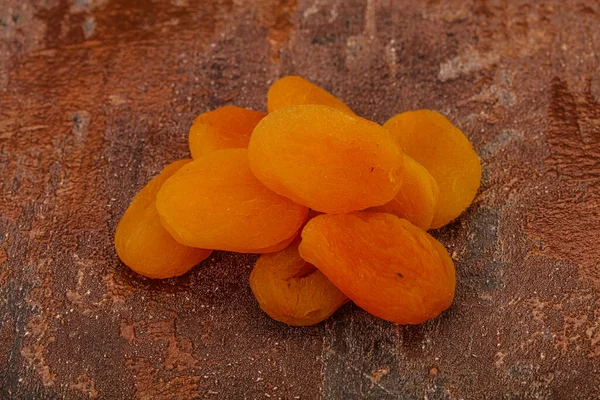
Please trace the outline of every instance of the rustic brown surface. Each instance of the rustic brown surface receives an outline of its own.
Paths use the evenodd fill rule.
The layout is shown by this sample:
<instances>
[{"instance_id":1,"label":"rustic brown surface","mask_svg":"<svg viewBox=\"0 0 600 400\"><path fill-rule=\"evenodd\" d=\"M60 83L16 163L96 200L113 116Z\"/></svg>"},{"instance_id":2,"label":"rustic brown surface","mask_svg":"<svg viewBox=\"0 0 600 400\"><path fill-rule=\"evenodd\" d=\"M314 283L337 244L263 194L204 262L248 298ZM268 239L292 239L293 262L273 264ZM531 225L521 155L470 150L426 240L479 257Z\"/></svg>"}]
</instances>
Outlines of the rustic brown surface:
<instances>
[{"instance_id":1,"label":"rustic brown surface","mask_svg":"<svg viewBox=\"0 0 600 400\"><path fill-rule=\"evenodd\" d=\"M591 0L515 1L460 1L290 0L254 1L130 0L0 0L0 398L74 398L343 399L598 399L600 393L600 3ZM434 234L449 247L458 269L457 297L451 309L438 319L419 326L403 327L377 320L352 305L345 306L330 321L311 328L290 328L270 320L257 306L246 283L254 257L220 252L182 278L157 283L140 278L119 263L111 243L116 223L134 194L169 161L187 155L186 132L196 114L228 103L264 110L268 83L285 74L301 74L337 94L357 112L380 123L405 109L432 108L447 114L471 138L484 164L484 180L475 204L458 221Z\"/></svg>"}]
</instances>

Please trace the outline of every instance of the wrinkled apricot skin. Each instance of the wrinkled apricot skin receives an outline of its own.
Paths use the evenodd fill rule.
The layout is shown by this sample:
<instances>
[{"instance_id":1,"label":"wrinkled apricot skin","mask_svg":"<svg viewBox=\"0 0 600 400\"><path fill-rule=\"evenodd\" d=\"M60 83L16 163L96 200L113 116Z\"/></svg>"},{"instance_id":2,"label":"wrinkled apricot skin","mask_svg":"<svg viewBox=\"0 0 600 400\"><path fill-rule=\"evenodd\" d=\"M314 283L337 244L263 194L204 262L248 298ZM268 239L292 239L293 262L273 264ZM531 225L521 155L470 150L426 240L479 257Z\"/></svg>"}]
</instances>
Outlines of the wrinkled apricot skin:
<instances>
[{"instance_id":1,"label":"wrinkled apricot skin","mask_svg":"<svg viewBox=\"0 0 600 400\"><path fill-rule=\"evenodd\" d=\"M273 112L259 122L252 135L248 149L249 162L253 173L261 182L275 192L320 212L333 213L344 213L384 204L394 198L401 186L403 174L403 158L401 149L390 134L377 124L330 107L318 105L301 105L287 107Z\"/></svg>"},{"instance_id":2,"label":"wrinkled apricot skin","mask_svg":"<svg viewBox=\"0 0 600 400\"><path fill-rule=\"evenodd\" d=\"M283 250L286 248L299 236L300 230L295 232L292 236L274 245L262 248L253 249L250 253L257 254L265 254L278 252ZM244 253L249 253L246 249L236 250L232 248L228 251Z\"/></svg>"},{"instance_id":3,"label":"wrinkled apricot skin","mask_svg":"<svg viewBox=\"0 0 600 400\"><path fill-rule=\"evenodd\" d=\"M406 221L388 213L358 212L349 214L317 216L308 222L302 232L302 241L299 247L301 257L318 268L332 283L361 308L382 319L401 324L418 324L437 316L451 305L455 290L455 271L453 263L443 246L425 232Z\"/></svg>"},{"instance_id":4,"label":"wrinkled apricot skin","mask_svg":"<svg viewBox=\"0 0 600 400\"><path fill-rule=\"evenodd\" d=\"M433 176L421 165L405 154L404 157L404 179L397 195L389 202L381 206L371 208L367 211L387 212L402 218L406 219L414 225L424 230L429 230L435 214L439 196L439 188Z\"/></svg>"},{"instance_id":5,"label":"wrinkled apricot skin","mask_svg":"<svg viewBox=\"0 0 600 400\"><path fill-rule=\"evenodd\" d=\"M309 81L299 76L286 76L273 83L269 90L267 104L268 112L270 113L282 108L293 105L305 105L310 104L323 105L335 108L347 113L354 115L351 109L343 102L325 90Z\"/></svg>"},{"instance_id":6,"label":"wrinkled apricot skin","mask_svg":"<svg viewBox=\"0 0 600 400\"><path fill-rule=\"evenodd\" d=\"M205 154L216 150L232 148L247 148L252 131L257 124L266 114L261 112L256 111L233 106L223 106L213 111L207 112L200 115L196 118L189 132L189 145L192 156L195 159Z\"/></svg>"},{"instance_id":7,"label":"wrinkled apricot skin","mask_svg":"<svg viewBox=\"0 0 600 400\"><path fill-rule=\"evenodd\" d=\"M427 169L435 179L439 187L440 195L437 209L433 219L431 228L438 228L447 224L459 216L472 202L480 185L482 171L479 158L465 135L441 114L428 110L406 112L396 115L384 124L385 128L390 131L397 140L404 152Z\"/></svg>"},{"instance_id":8,"label":"wrinkled apricot skin","mask_svg":"<svg viewBox=\"0 0 600 400\"><path fill-rule=\"evenodd\" d=\"M273 192L258 181L250 171L246 149L225 149L206 154L183 167L165 182L157 194L156 205L162 223L177 241L188 246L229 251L250 252L276 245L293 236L299 229L305 220L308 212L307 208Z\"/></svg>"},{"instance_id":9,"label":"wrinkled apricot skin","mask_svg":"<svg viewBox=\"0 0 600 400\"><path fill-rule=\"evenodd\" d=\"M263 255L258 259L250 277L250 286L261 308L273 319L294 326L306 326L316 324L328 318L340 307L348 301L347 297L338 289L318 270L312 265L303 260L298 253L298 247L299 239L283 251Z\"/></svg>"},{"instance_id":10,"label":"wrinkled apricot skin","mask_svg":"<svg viewBox=\"0 0 600 400\"><path fill-rule=\"evenodd\" d=\"M129 267L136 272L147 277L160 279L178 276L182 275L209 256L213 251L185 246L174 240L161 224L155 205L156 194L165 181L184 165L188 164L192 160L178 160L165 167L161 174L151 180L135 197L118 224L115 235L115 248L120 259Z\"/></svg>"}]
</instances>

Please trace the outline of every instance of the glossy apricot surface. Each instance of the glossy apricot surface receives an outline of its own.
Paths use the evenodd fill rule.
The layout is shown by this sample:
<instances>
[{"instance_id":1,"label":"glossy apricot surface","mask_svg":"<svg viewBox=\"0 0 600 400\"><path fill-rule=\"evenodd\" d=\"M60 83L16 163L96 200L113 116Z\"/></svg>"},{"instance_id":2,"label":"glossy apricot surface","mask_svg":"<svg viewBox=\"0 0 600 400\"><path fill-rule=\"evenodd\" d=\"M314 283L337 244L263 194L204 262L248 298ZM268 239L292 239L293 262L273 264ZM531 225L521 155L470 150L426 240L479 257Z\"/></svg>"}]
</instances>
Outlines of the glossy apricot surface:
<instances>
[{"instance_id":1,"label":"glossy apricot surface","mask_svg":"<svg viewBox=\"0 0 600 400\"><path fill-rule=\"evenodd\" d=\"M404 165L402 151L392 136L379 125L362 118L323 105L301 105L283 108L272 113L259 122L251 136L248 152L250 167L255 176L265 185L275 192L320 212L335 213L345 213L387 203L396 195L402 182Z\"/></svg>"},{"instance_id":2,"label":"glossy apricot surface","mask_svg":"<svg viewBox=\"0 0 600 400\"><path fill-rule=\"evenodd\" d=\"M252 131L257 124L266 114L262 112L256 111L234 106L224 106L215 110L201 114L195 120L189 132L189 145L192 156L195 159L207 153L217 150L231 148L247 148Z\"/></svg>"},{"instance_id":3,"label":"glossy apricot surface","mask_svg":"<svg viewBox=\"0 0 600 400\"><path fill-rule=\"evenodd\" d=\"M432 228L442 227L459 216L472 202L480 185L482 171L479 158L467 137L444 116L436 112L428 110L407 111L395 116L385 123L384 127L392 133L402 148L404 152L428 170L437 182L440 192L438 206L432 222Z\"/></svg>"},{"instance_id":4,"label":"glossy apricot surface","mask_svg":"<svg viewBox=\"0 0 600 400\"><path fill-rule=\"evenodd\" d=\"M348 214L318 216L310 220L303 229L299 251L302 258L315 266L337 287L356 304L377 317L401 324L418 324L437 316L451 305L455 290L455 271L454 266L444 247L428 234L405 220L388 213L356 212Z\"/></svg>"},{"instance_id":5,"label":"glossy apricot surface","mask_svg":"<svg viewBox=\"0 0 600 400\"><path fill-rule=\"evenodd\" d=\"M312 104L329 106L350 114L354 114L350 108L342 101L330 93L313 83L299 76L286 76L278 80L271 85L268 94L267 106L269 113L288 106Z\"/></svg>"},{"instance_id":6,"label":"glossy apricot surface","mask_svg":"<svg viewBox=\"0 0 600 400\"><path fill-rule=\"evenodd\" d=\"M165 182L157 195L156 205L163 224L176 240L188 246L242 252L250 252L276 245L293 236L304 222L309 208L298 204L270 190L254 177L248 165L248 151L244 149L226 149L211 152L184 166Z\"/></svg>"},{"instance_id":7,"label":"glossy apricot surface","mask_svg":"<svg viewBox=\"0 0 600 400\"><path fill-rule=\"evenodd\" d=\"M413 159L405 154L404 157L404 178L397 195L389 202L381 206L370 208L369 211L387 212L407 220L421 229L428 230L431 226L437 206L439 197L439 188L433 176L422 166Z\"/></svg>"},{"instance_id":8,"label":"glossy apricot surface","mask_svg":"<svg viewBox=\"0 0 600 400\"><path fill-rule=\"evenodd\" d=\"M188 247L177 242L162 225L155 204L156 194L166 180L182 167L192 160L178 160L165 167L161 173L150 181L135 197L118 224L114 238L116 252L123 263L139 274L152 278L167 278L182 275L209 256L213 250Z\"/></svg>"},{"instance_id":9,"label":"glossy apricot surface","mask_svg":"<svg viewBox=\"0 0 600 400\"><path fill-rule=\"evenodd\" d=\"M283 251L263 255L258 259L250 277L250 286L260 306L271 318L289 325L300 326L312 325L321 322L332 314L349 299L327 279L324 274L301 258L298 252L299 239Z\"/></svg>"}]
</instances>

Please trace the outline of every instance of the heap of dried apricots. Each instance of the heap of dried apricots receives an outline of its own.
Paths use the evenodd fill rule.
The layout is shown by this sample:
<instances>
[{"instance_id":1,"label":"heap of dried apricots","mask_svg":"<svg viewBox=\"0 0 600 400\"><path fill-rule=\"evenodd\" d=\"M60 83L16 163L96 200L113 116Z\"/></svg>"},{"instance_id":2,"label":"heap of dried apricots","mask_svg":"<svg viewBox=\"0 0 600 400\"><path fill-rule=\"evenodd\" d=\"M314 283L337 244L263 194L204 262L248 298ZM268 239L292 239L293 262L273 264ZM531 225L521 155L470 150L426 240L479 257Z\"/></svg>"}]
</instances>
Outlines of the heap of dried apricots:
<instances>
[{"instance_id":1,"label":"heap of dried apricots","mask_svg":"<svg viewBox=\"0 0 600 400\"><path fill-rule=\"evenodd\" d=\"M425 231L444 226L459 216L472 202L480 185L481 173L480 161L466 136L441 114L429 110L409 111L394 116L382 126L358 116L344 103L325 90L298 76L288 76L275 81L268 93L268 114L232 106L225 106L197 117L188 134L192 158L173 162L138 193L120 221L115 234L116 251L123 262L139 274L152 278L166 278L182 275L217 250L261 254L250 276L250 286L261 308L274 319L290 325L304 326L322 322L349 300L375 316L400 324L418 324L437 316L451 305L455 290L455 268L446 248Z\"/></svg>"}]
</instances>

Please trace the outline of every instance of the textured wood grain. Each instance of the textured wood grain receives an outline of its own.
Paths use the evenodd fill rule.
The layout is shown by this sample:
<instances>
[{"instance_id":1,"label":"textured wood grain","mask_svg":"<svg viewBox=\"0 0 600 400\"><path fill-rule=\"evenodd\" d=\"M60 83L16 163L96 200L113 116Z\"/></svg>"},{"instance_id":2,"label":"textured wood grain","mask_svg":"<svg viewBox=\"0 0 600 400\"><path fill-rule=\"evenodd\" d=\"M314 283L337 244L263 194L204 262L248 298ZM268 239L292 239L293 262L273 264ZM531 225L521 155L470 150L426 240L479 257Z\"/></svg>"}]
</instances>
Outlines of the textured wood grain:
<instances>
[{"instance_id":1,"label":"textured wood grain","mask_svg":"<svg viewBox=\"0 0 600 400\"><path fill-rule=\"evenodd\" d=\"M0 398L114 398L165 399L189 398L462 399L594 399L600 397L600 69L600 4L595 1L442 1L310 0L230 1L2 0L0 8ZM418 108L439 109L466 132L483 160L483 185L472 207L456 223L434 233L450 250L458 270L457 298L450 310L434 321L408 328L377 320L349 303L326 323L310 328L290 328L270 320L257 306L246 282L255 257L218 252L184 277L157 283L139 277L120 264L111 243L115 225L136 192L169 161L187 155L186 133L195 115L228 103L263 110L268 83L286 74L300 74L334 92L360 114L381 123L399 111Z\"/></svg>"}]
</instances>

